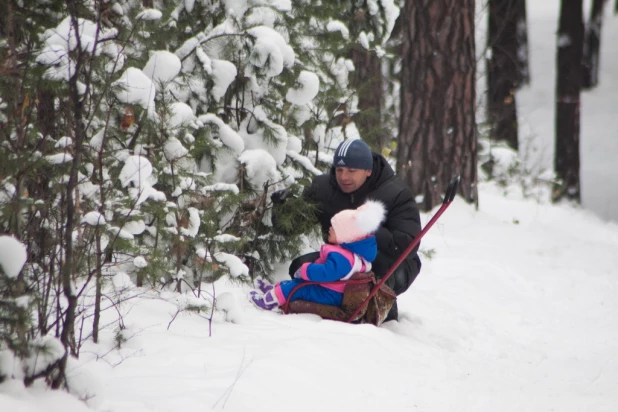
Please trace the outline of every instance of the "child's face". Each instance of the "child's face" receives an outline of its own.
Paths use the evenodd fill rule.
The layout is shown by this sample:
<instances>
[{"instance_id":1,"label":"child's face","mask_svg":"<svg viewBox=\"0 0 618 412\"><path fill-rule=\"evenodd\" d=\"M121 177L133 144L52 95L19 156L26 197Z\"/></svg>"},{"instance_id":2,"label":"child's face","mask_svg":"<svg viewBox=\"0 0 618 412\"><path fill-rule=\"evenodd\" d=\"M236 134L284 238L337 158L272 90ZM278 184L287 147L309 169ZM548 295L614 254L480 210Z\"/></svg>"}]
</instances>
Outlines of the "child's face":
<instances>
[{"instance_id":1,"label":"child's face","mask_svg":"<svg viewBox=\"0 0 618 412\"><path fill-rule=\"evenodd\" d=\"M336 234L332 226L329 229L328 238L328 242L332 244L337 244Z\"/></svg>"}]
</instances>

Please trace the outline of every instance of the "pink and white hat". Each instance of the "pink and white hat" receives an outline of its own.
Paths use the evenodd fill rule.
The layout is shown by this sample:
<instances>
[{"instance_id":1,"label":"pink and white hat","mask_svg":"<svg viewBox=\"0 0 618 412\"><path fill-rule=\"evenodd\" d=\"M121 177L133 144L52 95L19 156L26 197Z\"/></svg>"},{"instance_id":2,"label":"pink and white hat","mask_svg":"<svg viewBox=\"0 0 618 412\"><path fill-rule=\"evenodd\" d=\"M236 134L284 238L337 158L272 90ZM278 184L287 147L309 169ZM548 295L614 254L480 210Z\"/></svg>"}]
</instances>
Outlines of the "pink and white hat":
<instances>
[{"instance_id":1,"label":"pink and white hat","mask_svg":"<svg viewBox=\"0 0 618 412\"><path fill-rule=\"evenodd\" d=\"M360 240L374 233L378 229L386 214L385 207L380 201L368 200L365 203L356 209L347 209L338 213L331 218L331 224L335 232L337 243L348 243Z\"/></svg>"}]
</instances>

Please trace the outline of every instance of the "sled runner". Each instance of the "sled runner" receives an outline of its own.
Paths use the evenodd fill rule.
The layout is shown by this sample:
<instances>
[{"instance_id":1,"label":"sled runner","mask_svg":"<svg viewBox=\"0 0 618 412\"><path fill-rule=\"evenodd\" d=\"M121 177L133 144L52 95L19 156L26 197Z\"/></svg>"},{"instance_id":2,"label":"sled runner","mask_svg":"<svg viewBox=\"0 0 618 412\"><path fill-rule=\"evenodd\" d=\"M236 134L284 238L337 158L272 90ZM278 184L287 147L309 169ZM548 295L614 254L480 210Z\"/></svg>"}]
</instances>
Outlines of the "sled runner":
<instances>
[{"instance_id":1,"label":"sled runner","mask_svg":"<svg viewBox=\"0 0 618 412\"><path fill-rule=\"evenodd\" d=\"M378 326L383 322L396 299L396 293L385 284L386 281L414 248L418 245L421 239L439 218L452 202L457 192L460 176L456 176L450 182L447 188L442 205L432 218L390 268L382 278L378 281L372 272L354 274L350 279L332 282L328 284L345 284L342 306L333 306L300 300L290 301L290 299L297 290L305 286L313 284L323 285L327 282L304 282L296 286L291 292L283 308L284 314L295 313L307 313L316 314L322 318L350 323L370 323Z\"/></svg>"}]
</instances>

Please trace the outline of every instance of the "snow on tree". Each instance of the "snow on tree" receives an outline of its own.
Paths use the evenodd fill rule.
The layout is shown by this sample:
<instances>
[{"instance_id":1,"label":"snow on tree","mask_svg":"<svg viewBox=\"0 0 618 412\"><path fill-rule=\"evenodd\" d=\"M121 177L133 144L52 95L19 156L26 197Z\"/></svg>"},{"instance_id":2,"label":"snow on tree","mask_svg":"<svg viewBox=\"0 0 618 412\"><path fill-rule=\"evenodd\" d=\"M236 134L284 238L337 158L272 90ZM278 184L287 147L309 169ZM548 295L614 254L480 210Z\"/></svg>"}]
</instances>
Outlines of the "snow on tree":
<instances>
[{"instance_id":1,"label":"snow on tree","mask_svg":"<svg viewBox=\"0 0 618 412\"><path fill-rule=\"evenodd\" d=\"M4 275L10 278L14 278L17 277L26 261L27 255L26 246L13 237L9 236L0 236L0 268L2 268Z\"/></svg>"},{"instance_id":2,"label":"snow on tree","mask_svg":"<svg viewBox=\"0 0 618 412\"><path fill-rule=\"evenodd\" d=\"M299 198L290 200L288 207L305 214L295 222L296 235L283 236L271 227L271 192L290 187L298 195L302 185L329 166L333 150L341 140L359 134L349 117L357 110L355 94L347 81L355 67L345 54L351 42L379 48L394 22L392 1L368 0L358 7L368 14L370 23L361 33L337 19L343 2L268 0L259 1L209 2L180 1L155 3L148 9L138 0L123 0L102 8L96 3L86 3L78 10L59 0L41 8L27 0L8 17L19 23L8 42L11 57L3 68L12 76L0 76L0 143L0 226L4 233L18 235L30 254L20 275L0 286L2 297L21 298L17 290L28 290L20 316L36 310L38 320L24 323L24 332L13 341L11 328L1 338L19 359L28 359L34 346L23 346L27 333L39 340L54 332L65 352L56 351L47 364L57 370L33 369L51 379L53 387L61 387L68 355L78 355L82 338L97 341L104 292L118 293L113 280L123 279L122 285L201 290L202 285L225 276L238 281L250 281L252 276L269 276L273 263L300 253L301 233L315 227L310 207ZM78 336L73 325L84 324Z\"/></svg>"}]
</instances>

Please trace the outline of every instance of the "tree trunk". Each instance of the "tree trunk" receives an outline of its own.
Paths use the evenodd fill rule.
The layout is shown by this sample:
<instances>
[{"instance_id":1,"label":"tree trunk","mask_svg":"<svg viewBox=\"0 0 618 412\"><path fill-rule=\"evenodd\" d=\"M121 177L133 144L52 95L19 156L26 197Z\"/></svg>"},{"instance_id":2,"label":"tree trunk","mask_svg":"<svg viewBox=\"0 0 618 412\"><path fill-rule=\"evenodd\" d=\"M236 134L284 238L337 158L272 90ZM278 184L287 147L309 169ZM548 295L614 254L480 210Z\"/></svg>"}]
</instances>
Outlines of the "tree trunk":
<instances>
[{"instance_id":1,"label":"tree trunk","mask_svg":"<svg viewBox=\"0 0 618 412\"><path fill-rule=\"evenodd\" d=\"M359 112L354 115L354 119L363 140L375 149L381 149L386 145L387 141L390 136L386 134L382 126L382 118L381 120L383 99L381 60L374 52L367 50L359 46L351 48L350 56L354 64L355 70L351 76L351 86L357 91L358 97L358 106Z\"/></svg>"},{"instance_id":2,"label":"tree trunk","mask_svg":"<svg viewBox=\"0 0 618 412\"><path fill-rule=\"evenodd\" d=\"M85 138L84 111L83 102L78 86L78 78L87 55L82 51L80 35L76 35L77 51L75 60L72 64L71 76L69 80L69 96L74 124L74 150L72 163L66 190L66 220L64 236L65 256L61 271L62 290L67 301L64 322L60 338L63 346L68 350L59 363L59 372L52 382L52 388L57 389L62 385L66 385L66 371L67 359L69 355L77 356L74 331L78 298L74 287L75 267L75 260L73 242L73 231L77 224L76 219L78 211L76 205L75 192L78 182L78 171L81 165L81 157ZM79 33L77 5L76 0L66 0L74 33Z\"/></svg>"},{"instance_id":3,"label":"tree trunk","mask_svg":"<svg viewBox=\"0 0 618 412\"><path fill-rule=\"evenodd\" d=\"M92 332L93 340L94 343L99 343L100 316L101 312L102 288L102 262L101 239L101 234L99 230L97 230L95 241L96 254L95 283L95 296Z\"/></svg>"},{"instance_id":4,"label":"tree trunk","mask_svg":"<svg viewBox=\"0 0 618 412\"><path fill-rule=\"evenodd\" d=\"M495 141L504 141L512 148L518 151L518 125L516 99L515 91L522 79L519 56L519 19L520 21L518 2L522 4L523 0L489 0L489 14L487 45L491 52L490 57L487 61L487 102L486 109L491 139Z\"/></svg>"},{"instance_id":5,"label":"tree trunk","mask_svg":"<svg viewBox=\"0 0 618 412\"><path fill-rule=\"evenodd\" d=\"M519 86L530 84L529 54L528 47L527 11L526 8L526 0L517 0L516 7L518 11L517 32L517 40L518 46L517 55L517 59L519 63L519 69L520 73Z\"/></svg>"},{"instance_id":6,"label":"tree trunk","mask_svg":"<svg viewBox=\"0 0 618 412\"><path fill-rule=\"evenodd\" d=\"M39 89L38 94L37 120L41 133L46 137L50 137L53 139L57 139L56 124L56 113L54 105L54 93L43 89Z\"/></svg>"},{"instance_id":7,"label":"tree trunk","mask_svg":"<svg viewBox=\"0 0 618 412\"><path fill-rule=\"evenodd\" d=\"M477 201L476 173L477 161L476 148L477 140L475 118L475 76L476 66L474 36L474 0L407 0L401 14L403 35L402 46L401 112L397 155L398 173L411 187L415 194L422 196L421 208L426 212L442 201L441 196L453 175L461 174L460 192L469 203Z\"/></svg>"},{"instance_id":8,"label":"tree trunk","mask_svg":"<svg viewBox=\"0 0 618 412\"><path fill-rule=\"evenodd\" d=\"M590 16L585 28L582 63L583 67L582 82L582 89L591 89L597 86L598 82L599 66L599 56L603 15L605 0L593 0Z\"/></svg>"},{"instance_id":9,"label":"tree trunk","mask_svg":"<svg viewBox=\"0 0 618 412\"><path fill-rule=\"evenodd\" d=\"M557 52L556 114L556 136L554 165L558 183L554 186L553 201L565 198L580 202L580 161L579 146L580 124L580 94L582 78L582 59L584 31L583 24L583 0L562 0L559 22Z\"/></svg>"}]
</instances>

